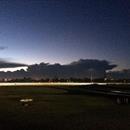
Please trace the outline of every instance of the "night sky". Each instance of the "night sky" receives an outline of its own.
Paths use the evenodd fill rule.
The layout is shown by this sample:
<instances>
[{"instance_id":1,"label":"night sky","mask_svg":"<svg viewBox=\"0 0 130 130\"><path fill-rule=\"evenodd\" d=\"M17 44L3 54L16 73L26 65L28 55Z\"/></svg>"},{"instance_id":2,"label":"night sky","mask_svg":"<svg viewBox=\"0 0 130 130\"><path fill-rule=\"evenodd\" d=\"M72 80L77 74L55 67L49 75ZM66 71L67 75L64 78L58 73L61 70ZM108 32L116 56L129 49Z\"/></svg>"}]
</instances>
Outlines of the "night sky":
<instances>
[{"instance_id":1,"label":"night sky","mask_svg":"<svg viewBox=\"0 0 130 130\"><path fill-rule=\"evenodd\" d=\"M27 64L31 64L43 62L67 64L73 61L81 59L92 59L107 60L119 65L118 69L130 68L130 4L130 0L0 0L0 59L5 60Z\"/></svg>"}]
</instances>

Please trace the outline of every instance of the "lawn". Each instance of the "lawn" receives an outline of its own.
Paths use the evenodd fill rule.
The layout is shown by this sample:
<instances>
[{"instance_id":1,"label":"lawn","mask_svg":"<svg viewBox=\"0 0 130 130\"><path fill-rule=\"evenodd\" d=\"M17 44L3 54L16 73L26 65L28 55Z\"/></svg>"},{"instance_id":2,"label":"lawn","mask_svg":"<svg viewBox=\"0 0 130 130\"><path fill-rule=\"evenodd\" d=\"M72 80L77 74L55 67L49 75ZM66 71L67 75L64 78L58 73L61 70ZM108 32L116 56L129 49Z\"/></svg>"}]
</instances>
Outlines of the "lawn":
<instances>
[{"instance_id":1,"label":"lawn","mask_svg":"<svg viewBox=\"0 0 130 130\"><path fill-rule=\"evenodd\" d=\"M5 87L0 87L0 130L57 130L112 130L130 130L130 105L120 105L116 104L115 100L105 97L94 95L81 94L75 93L71 94L66 87L59 88L61 86L55 87L51 86L38 87L32 86L34 87L23 87L21 86L9 87L3 86ZM30 98L34 100L27 106L23 105L20 100L26 98ZM78 90L78 88L73 87L68 89L72 91Z\"/></svg>"}]
</instances>

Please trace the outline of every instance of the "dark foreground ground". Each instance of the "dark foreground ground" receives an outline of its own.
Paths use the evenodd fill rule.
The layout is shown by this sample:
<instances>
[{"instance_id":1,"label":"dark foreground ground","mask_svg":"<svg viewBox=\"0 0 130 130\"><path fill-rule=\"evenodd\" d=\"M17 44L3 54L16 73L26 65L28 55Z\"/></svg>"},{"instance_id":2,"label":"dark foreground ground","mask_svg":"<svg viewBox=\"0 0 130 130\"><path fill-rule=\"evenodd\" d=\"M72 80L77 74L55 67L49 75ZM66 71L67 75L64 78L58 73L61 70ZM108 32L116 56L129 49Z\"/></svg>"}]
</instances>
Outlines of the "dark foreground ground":
<instances>
[{"instance_id":1,"label":"dark foreground ground","mask_svg":"<svg viewBox=\"0 0 130 130\"><path fill-rule=\"evenodd\" d=\"M56 87L24 87L0 87L0 130L130 130L130 105L120 105L116 104L115 100L105 96L89 94L82 93L78 93L78 88L72 87L65 87L60 88L60 86ZM23 105L19 100L23 98L32 98L33 102L28 105L30 106Z\"/></svg>"}]
</instances>

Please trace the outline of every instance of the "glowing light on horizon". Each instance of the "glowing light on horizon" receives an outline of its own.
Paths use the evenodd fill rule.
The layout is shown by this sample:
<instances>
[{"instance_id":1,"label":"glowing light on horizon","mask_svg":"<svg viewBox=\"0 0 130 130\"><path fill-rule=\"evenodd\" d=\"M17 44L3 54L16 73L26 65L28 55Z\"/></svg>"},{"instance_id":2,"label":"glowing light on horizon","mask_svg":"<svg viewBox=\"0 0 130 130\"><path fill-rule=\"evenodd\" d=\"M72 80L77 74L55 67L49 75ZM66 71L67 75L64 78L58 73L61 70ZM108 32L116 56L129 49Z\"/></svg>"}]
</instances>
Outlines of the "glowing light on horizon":
<instances>
[{"instance_id":1,"label":"glowing light on horizon","mask_svg":"<svg viewBox=\"0 0 130 130\"><path fill-rule=\"evenodd\" d=\"M9 71L12 72L23 69L24 70L26 71L28 67L16 67L14 68L0 68L0 72L4 71L5 72Z\"/></svg>"},{"instance_id":2,"label":"glowing light on horizon","mask_svg":"<svg viewBox=\"0 0 130 130\"><path fill-rule=\"evenodd\" d=\"M76 82L78 83L72 82L37 82L39 83L35 82L30 82L24 83L16 82L18 83L14 82L12 83L5 82L1 83L0 82L0 86L80 86L78 85L83 86L89 85L87 86L94 84L90 82L87 83L83 82L84 83L80 83ZM112 84L117 85L130 85L130 83L120 83L116 82L114 83L95 83L98 85L104 85L111 84L114 85Z\"/></svg>"}]
</instances>

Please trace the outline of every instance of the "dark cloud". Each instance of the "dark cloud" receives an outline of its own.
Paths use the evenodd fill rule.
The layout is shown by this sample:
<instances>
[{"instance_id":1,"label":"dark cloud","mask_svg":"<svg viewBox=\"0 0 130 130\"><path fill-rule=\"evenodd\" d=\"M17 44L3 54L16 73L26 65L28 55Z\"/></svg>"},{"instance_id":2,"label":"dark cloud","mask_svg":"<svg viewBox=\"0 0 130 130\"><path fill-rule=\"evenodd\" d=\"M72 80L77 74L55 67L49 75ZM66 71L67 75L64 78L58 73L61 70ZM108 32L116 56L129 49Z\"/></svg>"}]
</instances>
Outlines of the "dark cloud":
<instances>
[{"instance_id":1,"label":"dark cloud","mask_svg":"<svg viewBox=\"0 0 130 130\"><path fill-rule=\"evenodd\" d=\"M4 46L0 46L0 50L4 50L8 48L9 47Z\"/></svg>"},{"instance_id":2,"label":"dark cloud","mask_svg":"<svg viewBox=\"0 0 130 130\"><path fill-rule=\"evenodd\" d=\"M30 75L36 77L43 78L41 77L52 78L56 77L63 78L71 78L69 77L81 78L90 77L90 75L94 75L92 76L96 78L103 77L104 77L105 74L107 70L110 70L117 66L115 65L111 65L108 61L104 60L95 60L89 59L91 60L85 59L81 59L81 60L74 62L71 63L67 65L53 64L47 64L45 63L37 64L29 66L27 70Z\"/></svg>"},{"instance_id":3,"label":"dark cloud","mask_svg":"<svg viewBox=\"0 0 130 130\"><path fill-rule=\"evenodd\" d=\"M81 59L81 60L74 62L71 63L66 65L56 64L43 63L31 65L29 66L28 67L27 71L22 70L13 72L0 72L0 77L9 78L19 78L28 77L36 79L47 78L83 78L90 78L91 74L93 77L94 78L101 78L105 75L107 70L110 70L117 66L115 65L111 65L108 61L104 60ZM0 64L0 68L15 67L21 66L25 66L24 64L14 63L9 63L1 61Z\"/></svg>"},{"instance_id":4,"label":"dark cloud","mask_svg":"<svg viewBox=\"0 0 130 130\"><path fill-rule=\"evenodd\" d=\"M19 63L10 62L2 59L0 59L0 68L11 68L18 67L27 66L27 65Z\"/></svg>"},{"instance_id":5,"label":"dark cloud","mask_svg":"<svg viewBox=\"0 0 130 130\"><path fill-rule=\"evenodd\" d=\"M130 69L124 69L126 70L116 71L112 71L108 73L109 78L116 79L130 79Z\"/></svg>"}]
</instances>

